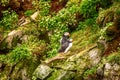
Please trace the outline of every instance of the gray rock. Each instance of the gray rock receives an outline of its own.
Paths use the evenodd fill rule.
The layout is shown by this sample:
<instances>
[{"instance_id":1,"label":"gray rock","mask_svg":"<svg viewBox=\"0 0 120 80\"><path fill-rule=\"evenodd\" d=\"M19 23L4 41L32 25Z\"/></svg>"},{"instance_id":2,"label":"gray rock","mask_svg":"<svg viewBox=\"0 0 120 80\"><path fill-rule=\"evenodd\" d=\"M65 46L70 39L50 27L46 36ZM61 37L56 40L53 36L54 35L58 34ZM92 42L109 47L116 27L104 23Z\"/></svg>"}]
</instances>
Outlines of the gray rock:
<instances>
[{"instance_id":1,"label":"gray rock","mask_svg":"<svg viewBox=\"0 0 120 80\"><path fill-rule=\"evenodd\" d=\"M75 75L75 73L71 71L61 70L57 70L57 71L53 73L53 75L49 78L46 80L72 80Z\"/></svg>"},{"instance_id":2,"label":"gray rock","mask_svg":"<svg viewBox=\"0 0 120 80\"><path fill-rule=\"evenodd\" d=\"M36 20L37 16L38 18L39 12L40 11L36 11L35 13L30 16L32 20Z\"/></svg>"},{"instance_id":3,"label":"gray rock","mask_svg":"<svg viewBox=\"0 0 120 80\"><path fill-rule=\"evenodd\" d=\"M105 66L105 70L108 71L112 68L111 64L110 63L106 63Z\"/></svg>"},{"instance_id":4,"label":"gray rock","mask_svg":"<svg viewBox=\"0 0 120 80\"><path fill-rule=\"evenodd\" d=\"M89 51L88 55L89 54L90 61L93 66L99 63L101 59L101 52L98 48L94 48L96 49L91 49L93 50Z\"/></svg>"},{"instance_id":5,"label":"gray rock","mask_svg":"<svg viewBox=\"0 0 120 80\"><path fill-rule=\"evenodd\" d=\"M27 42L28 40L28 35L23 35L25 36L22 36L20 40L23 42Z\"/></svg>"},{"instance_id":6,"label":"gray rock","mask_svg":"<svg viewBox=\"0 0 120 80\"><path fill-rule=\"evenodd\" d=\"M35 71L33 75L37 78L42 79L46 78L52 71L52 70L49 66L45 65L39 65Z\"/></svg>"},{"instance_id":7,"label":"gray rock","mask_svg":"<svg viewBox=\"0 0 120 80\"><path fill-rule=\"evenodd\" d=\"M11 49L16 46L17 46L18 43L20 39L23 35L23 32L20 30L14 30L10 32L0 43L0 50Z\"/></svg>"},{"instance_id":8,"label":"gray rock","mask_svg":"<svg viewBox=\"0 0 120 80\"><path fill-rule=\"evenodd\" d=\"M120 68L120 66L119 65L115 63L113 66L113 70L118 71Z\"/></svg>"},{"instance_id":9,"label":"gray rock","mask_svg":"<svg viewBox=\"0 0 120 80\"><path fill-rule=\"evenodd\" d=\"M10 48L12 48L13 44L16 45L18 44L13 42L17 42L14 40L17 40L21 38L23 33L21 32L23 31L17 30L13 30L13 31L9 33L6 39L7 44L8 43L7 47Z\"/></svg>"},{"instance_id":10,"label":"gray rock","mask_svg":"<svg viewBox=\"0 0 120 80\"><path fill-rule=\"evenodd\" d=\"M97 69L97 73L99 76L103 76L103 72L104 74L102 67L98 67Z\"/></svg>"}]
</instances>

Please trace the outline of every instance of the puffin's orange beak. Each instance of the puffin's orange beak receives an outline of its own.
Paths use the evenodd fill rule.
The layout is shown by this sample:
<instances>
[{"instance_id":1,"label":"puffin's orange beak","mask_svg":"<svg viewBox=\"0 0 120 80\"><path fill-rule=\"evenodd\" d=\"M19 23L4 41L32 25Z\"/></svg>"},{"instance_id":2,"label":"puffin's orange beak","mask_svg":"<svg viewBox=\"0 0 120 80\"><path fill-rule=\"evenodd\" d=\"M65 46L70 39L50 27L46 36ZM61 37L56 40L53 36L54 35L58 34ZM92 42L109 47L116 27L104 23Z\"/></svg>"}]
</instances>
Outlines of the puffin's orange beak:
<instances>
[{"instance_id":1,"label":"puffin's orange beak","mask_svg":"<svg viewBox=\"0 0 120 80\"><path fill-rule=\"evenodd\" d=\"M67 35L70 36L70 33Z\"/></svg>"}]
</instances>

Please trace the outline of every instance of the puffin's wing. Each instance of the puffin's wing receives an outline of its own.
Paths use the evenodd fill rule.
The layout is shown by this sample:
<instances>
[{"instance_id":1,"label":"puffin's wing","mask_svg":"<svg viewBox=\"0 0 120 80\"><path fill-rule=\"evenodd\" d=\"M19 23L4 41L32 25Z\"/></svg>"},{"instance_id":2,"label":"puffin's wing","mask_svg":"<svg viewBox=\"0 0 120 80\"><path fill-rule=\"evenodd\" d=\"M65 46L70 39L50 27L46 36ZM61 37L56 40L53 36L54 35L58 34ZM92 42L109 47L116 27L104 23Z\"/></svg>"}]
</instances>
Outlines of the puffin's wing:
<instances>
[{"instance_id":1,"label":"puffin's wing","mask_svg":"<svg viewBox=\"0 0 120 80\"><path fill-rule=\"evenodd\" d=\"M60 52L64 52L69 45L69 43L67 42L63 44L62 44L59 50L57 51Z\"/></svg>"}]
</instances>

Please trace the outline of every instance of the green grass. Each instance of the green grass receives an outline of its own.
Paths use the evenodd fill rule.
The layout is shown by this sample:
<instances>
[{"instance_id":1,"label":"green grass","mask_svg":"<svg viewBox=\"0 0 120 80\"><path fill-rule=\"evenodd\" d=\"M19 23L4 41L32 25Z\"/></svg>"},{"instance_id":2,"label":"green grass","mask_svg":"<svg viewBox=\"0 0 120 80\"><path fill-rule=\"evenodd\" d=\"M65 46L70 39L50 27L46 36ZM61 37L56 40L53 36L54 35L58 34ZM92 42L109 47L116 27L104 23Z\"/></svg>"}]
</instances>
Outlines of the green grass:
<instances>
[{"instance_id":1,"label":"green grass","mask_svg":"<svg viewBox=\"0 0 120 80\"><path fill-rule=\"evenodd\" d=\"M71 49L70 50L73 54L75 52L79 53L79 52L84 50L88 48L89 47L90 47L95 44L95 43L98 39L99 35L98 30L99 32L99 29L94 32L91 32L93 31L89 28L86 29L82 30L80 30L78 31L73 33L71 37L72 37L73 41L73 45ZM96 33L96 34L95 35L95 33Z\"/></svg>"}]
</instances>

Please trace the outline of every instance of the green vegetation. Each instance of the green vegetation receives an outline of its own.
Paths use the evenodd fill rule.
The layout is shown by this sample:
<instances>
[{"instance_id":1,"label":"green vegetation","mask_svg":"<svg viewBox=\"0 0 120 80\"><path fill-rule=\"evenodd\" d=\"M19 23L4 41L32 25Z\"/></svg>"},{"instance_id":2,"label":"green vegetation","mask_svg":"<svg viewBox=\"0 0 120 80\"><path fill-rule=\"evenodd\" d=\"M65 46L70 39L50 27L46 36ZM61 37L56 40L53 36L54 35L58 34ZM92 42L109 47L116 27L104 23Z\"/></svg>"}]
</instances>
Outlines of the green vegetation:
<instances>
[{"instance_id":1,"label":"green vegetation","mask_svg":"<svg viewBox=\"0 0 120 80\"><path fill-rule=\"evenodd\" d=\"M83 0L80 5L80 13L81 13L85 16L83 17L89 18L97 16L96 6L98 1L99 0Z\"/></svg>"},{"instance_id":2,"label":"green vegetation","mask_svg":"<svg viewBox=\"0 0 120 80\"><path fill-rule=\"evenodd\" d=\"M85 71L83 76L84 76L85 79L86 77L94 75L96 73L97 67L95 66L96 67L91 67L93 68L86 70L88 71Z\"/></svg>"},{"instance_id":3,"label":"green vegetation","mask_svg":"<svg viewBox=\"0 0 120 80\"><path fill-rule=\"evenodd\" d=\"M16 47L13 51L12 50L10 54L9 52L9 54L5 56L5 55L0 56L0 61L2 61L9 64L15 64L19 62L25 60L23 59L28 59L32 58L32 55L30 51L27 47L28 46L22 45L18 47Z\"/></svg>"},{"instance_id":4,"label":"green vegetation","mask_svg":"<svg viewBox=\"0 0 120 80\"><path fill-rule=\"evenodd\" d=\"M9 3L10 0L0 0L0 5L4 6Z\"/></svg>"},{"instance_id":5,"label":"green vegetation","mask_svg":"<svg viewBox=\"0 0 120 80\"><path fill-rule=\"evenodd\" d=\"M107 58L108 62L120 64L120 49L117 53L113 53L109 56Z\"/></svg>"},{"instance_id":6,"label":"green vegetation","mask_svg":"<svg viewBox=\"0 0 120 80\"><path fill-rule=\"evenodd\" d=\"M73 40L73 45L71 49L67 52L71 55L83 53L93 46L97 44L96 43L100 37L104 38L104 39L109 42L107 44L111 43L112 46L112 40L117 39L115 43L119 43L119 32L120 34L119 26L120 18L119 20L120 12L120 5L118 4L119 0L109 0L111 1L105 0L53 0L33 0L32 4L33 9L29 10L25 10L21 11L23 7L27 7L27 5L21 6L24 5L20 3L21 9L17 10L11 10L11 9L0 11L4 14L3 15L0 19L0 45L8 46L7 45L9 44L3 44L2 41L5 42L7 38L8 33L12 31L13 30L20 30L24 33L19 37L19 36L16 37L20 38L16 40L16 45L17 43L19 44L14 46L13 47L14 43L11 49L7 50L7 47L4 47L0 46L0 61L1 63L5 63L7 65L12 64L12 68L15 63L18 67L20 65L19 69L24 66L28 72L29 73L24 75L30 75L31 79L32 77L32 73L35 69L42 61L55 56L58 54L58 50L60 46L60 39L62 36L64 32L70 32L70 38L74 39ZM120 64L120 50L118 49L113 49L113 50L117 50L107 57L105 57L105 60L111 63L116 63ZM89 76L94 76L99 65L97 67L95 66L91 68L89 65L89 69L85 71L86 70L80 70L86 72L82 73L84 78L88 77ZM80 74L76 72L78 71L68 71L64 72L64 73L68 72L69 76L65 77L66 80L69 78L73 79L74 75L71 73ZM56 69L54 70L56 70L52 77L48 78L51 80L56 78L56 74L58 76L63 72L61 69L58 74ZM35 20L30 19L30 16L36 12L36 10L40 12ZM9 0L1 0L0 2L0 6L5 6L8 4ZM27 22L27 18L31 21L27 24L22 26L17 26L18 22L22 23ZM22 17L24 16L21 15L24 15L26 19L22 21L23 20L17 19ZM88 59L85 60L86 64L90 64L89 63ZM17 70L21 76L22 72L18 70L17 69L16 74ZM115 48L119 48L120 47L116 44ZM6 69L7 71L6 67L2 70ZM22 39L26 39L27 40L22 40ZM4 74L4 71L1 73ZM11 40L7 40L12 42ZM70 57L69 55L66 57ZM57 5L57 8L53 8L56 7ZM17 11L21 10L20 12ZM76 63L74 64L77 64L77 60ZM82 66L82 64L79 65ZM6 54L3 53L5 52ZM103 55L104 57L104 52Z\"/></svg>"},{"instance_id":7,"label":"green vegetation","mask_svg":"<svg viewBox=\"0 0 120 80\"><path fill-rule=\"evenodd\" d=\"M31 54L30 50L25 46L23 45L19 47L18 47L13 50L9 56L10 58L10 62L12 63L16 63L22 60L26 59L30 59L32 54Z\"/></svg>"},{"instance_id":8,"label":"green vegetation","mask_svg":"<svg viewBox=\"0 0 120 80\"><path fill-rule=\"evenodd\" d=\"M27 16L30 16L36 11L32 10L28 10L23 13Z\"/></svg>"},{"instance_id":9,"label":"green vegetation","mask_svg":"<svg viewBox=\"0 0 120 80\"><path fill-rule=\"evenodd\" d=\"M36 19L38 20L37 23L39 25L32 25L35 26L39 26L35 29L36 28L32 28L35 30L30 30L30 28L28 28L29 30L28 29L28 34L32 33L36 35L36 34L38 35L42 33L42 32L47 32L45 31L51 32L52 30L51 36L50 34L49 39L50 40L47 50L48 48L48 52L46 53L47 57L50 57L55 56L59 47L59 42L61 35L62 37L63 32L68 31L70 31L69 27L75 26L76 30L86 29L84 28L89 27L93 28L93 30L96 30L97 26L97 24L95 24L96 17L97 13L95 8L97 3L97 1L88 1L86 0L81 2L81 4L77 3L71 4L74 2L68 1L69 2L65 5L68 7L62 9L56 14L52 14L52 17L50 13L49 15L50 6L51 7L49 3L52 1L50 0L45 1L43 0L39 0L41 1L35 0L37 1L33 1L33 4L35 8L35 10L31 10L27 10L24 14L27 16L29 16L34 13L36 9L37 10L41 11L40 12L39 17ZM4 24L4 28L11 29L15 29L16 25L15 24L17 20L17 15L12 10L12 15L10 15L9 11L4 11L4 15L1 23L2 27ZM81 14L83 14L85 18L87 18L84 22L82 21L77 21L76 18L76 13ZM43 31L41 32L38 31L38 30ZM75 24L80 23L77 25ZM24 28L23 28L21 29L26 29ZM94 9L93 7L94 5ZM89 15L88 13L89 11ZM89 8L86 8L87 7ZM8 18L10 19L7 19ZM30 32L31 31L33 32Z\"/></svg>"},{"instance_id":10,"label":"green vegetation","mask_svg":"<svg viewBox=\"0 0 120 80\"><path fill-rule=\"evenodd\" d=\"M16 24L18 19L18 15L16 14L17 13L11 10L7 10L2 12L3 13L3 17L0 22L0 28L4 29L3 30L3 31L6 30L11 30L16 28Z\"/></svg>"},{"instance_id":11,"label":"green vegetation","mask_svg":"<svg viewBox=\"0 0 120 80\"><path fill-rule=\"evenodd\" d=\"M49 4L51 0L37 0L33 1L33 6L34 6L36 10L40 10L40 15L45 16L49 15L50 4Z\"/></svg>"},{"instance_id":12,"label":"green vegetation","mask_svg":"<svg viewBox=\"0 0 120 80\"><path fill-rule=\"evenodd\" d=\"M63 32L67 31L71 31L70 30L69 28L75 25L77 25L74 27L77 27L76 30L81 30L82 28L83 32L85 28L86 30L86 27L91 27L93 31L94 30L96 31L98 28L97 24L95 22L97 13L95 9L96 8L92 9L93 8L91 4L91 6L84 4L84 0L83 2L82 5L79 6L79 2L76 6L75 2L73 5L72 2L69 1L66 5L67 7L60 10L57 14L52 16L50 15L45 16L45 14L43 17L42 13L39 20L39 26L41 29L50 31L53 30L53 33L51 37L50 35L50 46L47 47L49 47L49 51L47 53L48 57L52 57L52 56L56 55L57 51L57 50L59 47L59 43L58 43L61 36L60 34L63 34ZM83 17L89 18L84 21L85 22L81 21L77 22L76 17L76 13L78 13L79 11L79 14L84 14L85 16ZM94 0L92 3L92 1L87 3L87 0L86 1L87 4L89 3L94 4L94 8L95 7ZM83 7L85 7L88 6L88 8L83 9ZM93 11L89 11L89 15L88 13L88 10L91 10ZM76 23L79 23L79 25L74 24ZM90 15L93 14L95 15Z\"/></svg>"}]
</instances>

